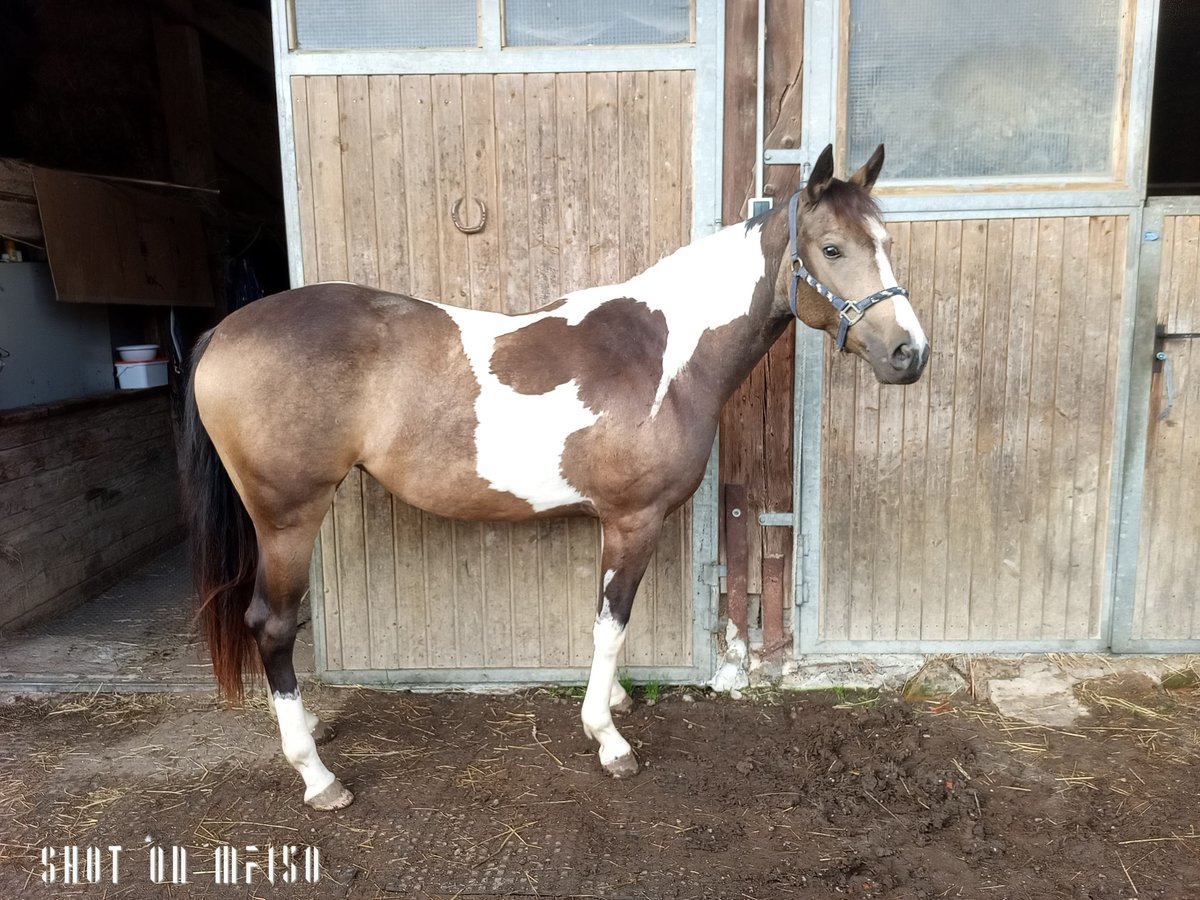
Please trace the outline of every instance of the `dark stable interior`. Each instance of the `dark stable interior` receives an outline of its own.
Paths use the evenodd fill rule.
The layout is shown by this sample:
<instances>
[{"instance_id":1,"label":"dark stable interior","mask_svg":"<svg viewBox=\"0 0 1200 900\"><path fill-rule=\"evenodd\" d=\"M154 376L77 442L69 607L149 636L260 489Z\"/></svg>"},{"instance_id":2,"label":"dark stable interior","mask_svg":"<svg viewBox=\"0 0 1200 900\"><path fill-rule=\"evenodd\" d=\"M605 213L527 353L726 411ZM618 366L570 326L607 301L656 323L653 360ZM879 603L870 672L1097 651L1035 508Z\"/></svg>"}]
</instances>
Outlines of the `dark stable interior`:
<instances>
[{"instance_id":1,"label":"dark stable interior","mask_svg":"<svg viewBox=\"0 0 1200 900\"><path fill-rule=\"evenodd\" d=\"M1200 4L1193 0L1161 0L1150 134L1148 182L1150 195L1200 195Z\"/></svg>"}]
</instances>

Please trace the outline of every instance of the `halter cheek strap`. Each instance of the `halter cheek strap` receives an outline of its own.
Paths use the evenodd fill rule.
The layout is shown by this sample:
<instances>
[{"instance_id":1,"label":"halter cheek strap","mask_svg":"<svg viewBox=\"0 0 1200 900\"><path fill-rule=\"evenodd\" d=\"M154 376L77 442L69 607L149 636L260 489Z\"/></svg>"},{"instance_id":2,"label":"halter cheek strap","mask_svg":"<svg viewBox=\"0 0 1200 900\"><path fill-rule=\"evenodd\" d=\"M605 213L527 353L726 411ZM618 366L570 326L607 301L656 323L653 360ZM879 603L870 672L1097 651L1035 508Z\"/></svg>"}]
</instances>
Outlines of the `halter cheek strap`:
<instances>
[{"instance_id":1,"label":"halter cheek strap","mask_svg":"<svg viewBox=\"0 0 1200 900\"><path fill-rule=\"evenodd\" d=\"M800 194L795 193L789 203L789 240L793 270L789 288L789 302L792 315L797 316L797 297L798 285L801 279L832 304L839 314L839 325L836 340L836 348L843 352L849 328L858 322L872 305L894 296L908 296L907 290L898 286L885 288L857 301L850 301L835 293L810 273L800 258L797 234L798 203Z\"/></svg>"}]
</instances>

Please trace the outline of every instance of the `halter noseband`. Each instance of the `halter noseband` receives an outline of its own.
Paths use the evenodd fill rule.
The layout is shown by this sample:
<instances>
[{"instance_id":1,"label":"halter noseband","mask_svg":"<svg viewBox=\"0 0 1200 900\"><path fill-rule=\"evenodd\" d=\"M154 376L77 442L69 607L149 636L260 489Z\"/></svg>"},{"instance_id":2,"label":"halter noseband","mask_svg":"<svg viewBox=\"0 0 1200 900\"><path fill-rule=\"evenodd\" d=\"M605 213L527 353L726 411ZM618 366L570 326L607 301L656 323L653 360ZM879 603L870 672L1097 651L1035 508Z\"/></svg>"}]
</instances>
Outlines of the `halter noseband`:
<instances>
[{"instance_id":1,"label":"halter noseband","mask_svg":"<svg viewBox=\"0 0 1200 900\"><path fill-rule=\"evenodd\" d=\"M799 192L792 196L789 205L789 236L793 269L789 292L789 301L792 314L797 317L797 296L798 284L802 280L830 302L839 313L839 325L836 340L836 348L843 352L849 328L861 320L867 309L885 299L896 296L908 296L907 290L899 286L885 288L857 301L846 300L831 290L810 273L800 258L797 234L797 219Z\"/></svg>"}]
</instances>

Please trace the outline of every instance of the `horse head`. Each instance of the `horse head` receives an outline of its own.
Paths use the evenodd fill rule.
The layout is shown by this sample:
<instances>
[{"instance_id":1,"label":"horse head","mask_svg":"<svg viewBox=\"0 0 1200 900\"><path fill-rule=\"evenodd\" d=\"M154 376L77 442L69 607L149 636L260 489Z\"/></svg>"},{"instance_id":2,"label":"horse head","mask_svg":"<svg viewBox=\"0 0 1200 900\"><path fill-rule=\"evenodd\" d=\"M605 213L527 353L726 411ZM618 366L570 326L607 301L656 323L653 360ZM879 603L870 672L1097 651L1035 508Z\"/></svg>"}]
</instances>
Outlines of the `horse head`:
<instances>
[{"instance_id":1,"label":"horse head","mask_svg":"<svg viewBox=\"0 0 1200 900\"><path fill-rule=\"evenodd\" d=\"M826 331L833 337L839 350L846 350L868 361L880 383L909 384L920 378L929 356L929 344L904 290L897 284L888 254L890 240L871 192L885 159L882 143L863 166L846 181L834 178L832 144L821 153L805 187L789 200L789 250L780 269L779 290L787 295L793 314L810 327Z\"/></svg>"}]
</instances>

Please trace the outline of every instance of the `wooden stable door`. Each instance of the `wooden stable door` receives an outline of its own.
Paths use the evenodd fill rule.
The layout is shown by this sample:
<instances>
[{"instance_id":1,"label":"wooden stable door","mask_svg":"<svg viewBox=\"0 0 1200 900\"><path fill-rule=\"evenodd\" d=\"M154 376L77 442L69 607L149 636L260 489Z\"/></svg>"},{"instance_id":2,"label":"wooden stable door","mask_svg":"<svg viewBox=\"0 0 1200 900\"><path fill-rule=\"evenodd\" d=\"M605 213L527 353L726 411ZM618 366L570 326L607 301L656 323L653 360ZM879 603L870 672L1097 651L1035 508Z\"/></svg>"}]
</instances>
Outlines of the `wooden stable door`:
<instances>
[{"instance_id":1,"label":"wooden stable door","mask_svg":"<svg viewBox=\"0 0 1200 900\"><path fill-rule=\"evenodd\" d=\"M1116 646L1139 650L1174 649L1195 651L1200 648L1200 413L1200 203L1191 203L1192 215L1164 215L1159 229L1157 221L1147 225L1148 233L1157 233L1160 245L1154 249L1159 258L1156 298L1144 298L1154 302L1156 330L1155 350L1166 358L1155 361L1151 385L1135 590L1128 632L1114 634Z\"/></svg>"},{"instance_id":2,"label":"wooden stable door","mask_svg":"<svg viewBox=\"0 0 1200 900\"><path fill-rule=\"evenodd\" d=\"M1098 649L1104 645L1106 570L1119 353L1129 218L1113 216L890 222L896 275L908 288L933 350L925 377L910 387L880 385L865 364L848 354L826 353L820 516L820 592L803 644L808 651L980 649Z\"/></svg>"},{"instance_id":3,"label":"wooden stable door","mask_svg":"<svg viewBox=\"0 0 1200 900\"><path fill-rule=\"evenodd\" d=\"M462 306L519 314L549 302L568 290L625 280L689 240L692 217L692 71L297 77L292 82L303 258L306 281L349 280ZM320 589L318 629L326 672L375 672L364 680L428 681L533 680L590 662L599 565L599 527L588 518L522 524L479 524L442 519L396 501L368 476L355 469L341 486L321 533L314 585ZM663 670L692 664L691 504L669 518L636 602L623 662ZM486 210L486 225L476 233L466 234L451 220L451 207L461 198L460 222L470 229Z\"/></svg>"}]
</instances>

